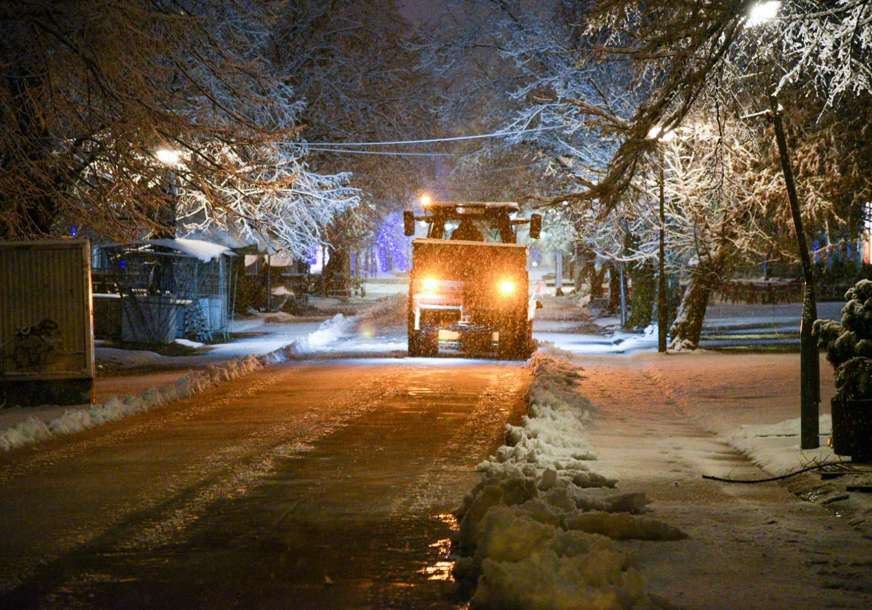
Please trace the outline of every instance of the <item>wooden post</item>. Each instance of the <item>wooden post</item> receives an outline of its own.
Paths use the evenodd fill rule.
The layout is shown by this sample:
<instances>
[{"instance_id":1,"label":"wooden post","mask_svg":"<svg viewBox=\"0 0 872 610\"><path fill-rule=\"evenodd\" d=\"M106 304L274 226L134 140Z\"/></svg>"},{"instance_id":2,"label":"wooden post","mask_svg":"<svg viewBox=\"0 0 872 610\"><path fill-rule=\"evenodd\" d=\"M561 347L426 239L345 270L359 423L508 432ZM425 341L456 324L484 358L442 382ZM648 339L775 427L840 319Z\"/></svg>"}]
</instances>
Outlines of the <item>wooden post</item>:
<instances>
[{"instance_id":1,"label":"wooden post","mask_svg":"<svg viewBox=\"0 0 872 610\"><path fill-rule=\"evenodd\" d=\"M817 319L814 280L811 260L805 236L794 178L788 154L786 138L783 127L781 110L776 96L770 95L771 112L779 154L794 225L804 279L802 319L800 329L801 355L801 449L811 449L819 447L819 411L820 391L819 368L819 353L813 331L813 323Z\"/></svg>"}]
</instances>

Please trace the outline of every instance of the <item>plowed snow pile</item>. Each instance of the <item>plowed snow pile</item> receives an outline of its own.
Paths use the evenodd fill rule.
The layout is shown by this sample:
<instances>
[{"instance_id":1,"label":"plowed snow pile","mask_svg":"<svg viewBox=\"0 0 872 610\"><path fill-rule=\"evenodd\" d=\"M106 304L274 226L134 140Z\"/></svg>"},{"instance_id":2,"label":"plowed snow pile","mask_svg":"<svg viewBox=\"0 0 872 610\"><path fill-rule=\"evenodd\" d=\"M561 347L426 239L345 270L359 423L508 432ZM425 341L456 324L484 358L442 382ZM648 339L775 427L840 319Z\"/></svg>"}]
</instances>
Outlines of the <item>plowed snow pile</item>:
<instances>
[{"instance_id":1,"label":"plowed snow pile","mask_svg":"<svg viewBox=\"0 0 872 610\"><path fill-rule=\"evenodd\" d=\"M610 609L650 606L644 578L633 565L632 556L615 542L623 539L674 540L686 537L681 531L656 520L639 516L648 502L644 495L616 492L617 482L597 474L589 467L595 457L585 439L585 423L591 417L591 404L576 392L577 368L557 355L537 353L530 362L535 376L529 395L530 409L521 426L508 426L506 442L491 459L479 465L482 480L466 498L457 515L461 522L457 548L462 556L455 566L456 578L476 584L471 606L480 608L523 609Z\"/></svg>"},{"instance_id":2,"label":"plowed snow pile","mask_svg":"<svg viewBox=\"0 0 872 610\"><path fill-rule=\"evenodd\" d=\"M381 329L400 327L405 327L407 320L407 310L408 296L404 293L381 298L374 304L360 314L359 318L362 324L369 324Z\"/></svg>"}]
</instances>

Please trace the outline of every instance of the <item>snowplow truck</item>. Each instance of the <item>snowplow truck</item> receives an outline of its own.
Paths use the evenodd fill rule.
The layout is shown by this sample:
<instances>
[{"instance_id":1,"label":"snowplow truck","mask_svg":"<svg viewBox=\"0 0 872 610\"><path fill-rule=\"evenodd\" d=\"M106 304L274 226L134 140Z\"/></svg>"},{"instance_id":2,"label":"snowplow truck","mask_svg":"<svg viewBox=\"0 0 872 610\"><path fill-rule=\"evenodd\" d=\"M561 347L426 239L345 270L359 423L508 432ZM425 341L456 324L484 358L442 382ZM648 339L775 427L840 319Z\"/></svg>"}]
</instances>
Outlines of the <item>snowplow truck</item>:
<instances>
[{"instance_id":1,"label":"snowplow truck","mask_svg":"<svg viewBox=\"0 0 872 610\"><path fill-rule=\"evenodd\" d=\"M431 202L424 206L424 215L416 216L409 210L404 211L404 231L407 236L415 235L415 222L427 222L427 237L413 240L408 306L408 352L410 356L435 356L441 353L458 353L471 356L495 356L507 359L526 359L533 350L532 327L535 310L541 305L531 296L527 268L527 247L517 243L516 226L528 223L531 238L538 238L541 230L541 216L533 213L529 220L511 218L520 208L515 202Z\"/></svg>"}]
</instances>

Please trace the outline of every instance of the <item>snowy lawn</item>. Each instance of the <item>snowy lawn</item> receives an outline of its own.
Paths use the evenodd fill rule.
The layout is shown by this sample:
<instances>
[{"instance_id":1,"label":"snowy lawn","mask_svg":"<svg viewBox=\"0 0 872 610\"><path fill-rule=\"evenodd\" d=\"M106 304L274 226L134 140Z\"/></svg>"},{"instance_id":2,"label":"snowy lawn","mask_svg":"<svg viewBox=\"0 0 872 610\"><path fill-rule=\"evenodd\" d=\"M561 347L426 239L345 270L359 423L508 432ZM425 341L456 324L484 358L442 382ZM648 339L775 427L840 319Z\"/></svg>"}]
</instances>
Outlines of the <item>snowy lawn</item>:
<instances>
[{"instance_id":1,"label":"snowy lawn","mask_svg":"<svg viewBox=\"0 0 872 610\"><path fill-rule=\"evenodd\" d=\"M578 368L554 353L536 353L530 363L535 376L529 395L530 409L521 426L508 426L506 442L491 459L479 465L481 480L459 509L460 529L456 547L461 556L454 569L458 579L475 585L472 607L493 608L622 608L650 604L643 575L633 564L633 557L616 540L674 540L686 537L680 530L642 515L648 502L644 494L616 492L617 482L600 475L591 467L595 457L586 439L585 427L591 416L591 404L577 392Z\"/></svg>"}]
</instances>

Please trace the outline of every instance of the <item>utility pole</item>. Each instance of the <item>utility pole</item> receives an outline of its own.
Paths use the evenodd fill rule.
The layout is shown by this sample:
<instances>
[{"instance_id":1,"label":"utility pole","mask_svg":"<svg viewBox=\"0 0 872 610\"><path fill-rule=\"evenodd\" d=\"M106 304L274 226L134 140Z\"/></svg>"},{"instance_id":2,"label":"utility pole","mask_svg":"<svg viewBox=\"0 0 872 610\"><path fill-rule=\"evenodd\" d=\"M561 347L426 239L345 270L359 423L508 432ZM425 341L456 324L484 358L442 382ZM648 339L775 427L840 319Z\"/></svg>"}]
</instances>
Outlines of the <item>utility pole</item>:
<instances>
[{"instance_id":1,"label":"utility pole","mask_svg":"<svg viewBox=\"0 0 872 610\"><path fill-rule=\"evenodd\" d=\"M627 299L624 274L624 264L622 260L619 264L620 296L620 313L621 329L623 330L627 322Z\"/></svg>"},{"instance_id":2,"label":"utility pole","mask_svg":"<svg viewBox=\"0 0 872 610\"><path fill-rule=\"evenodd\" d=\"M272 296L271 269L271 256L267 252L266 259L266 309L268 313L271 312Z\"/></svg>"},{"instance_id":3,"label":"utility pole","mask_svg":"<svg viewBox=\"0 0 872 610\"><path fill-rule=\"evenodd\" d=\"M564 296L563 287L563 255L562 251L558 250L555 253L555 296Z\"/></svg>"},{"instance_id":4,"label":"utility pole","mask_svg":"<svg viewBox=\"0 0 872 610\"><path fill-rule=\"evenodd\" d=\"M667 333L668 317L666 293L665 254L665 192L664 159L662 144L657 142L659 157L659 243L658 296L658 352L665 353L667 349Z\"/></svg>"},{"instance_id":5,"label":"utility pole","mask_svg":"<svg viewBox=\"0 0 872 610\"><path fill-rule=\"evenodd\" d=\"M798 245L804 281L802 319L800 328L801 384L801 449L811 449L819 447L819 404L820 398L819 353L816 340L813 334L813 325L817 317L813 272L802 221L796 186L788 154L787 143L782 121L782 110L775 95L770 95L770 111L773 122L779 154Z\"/></svg>"}]
</instances>

